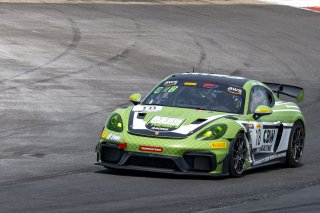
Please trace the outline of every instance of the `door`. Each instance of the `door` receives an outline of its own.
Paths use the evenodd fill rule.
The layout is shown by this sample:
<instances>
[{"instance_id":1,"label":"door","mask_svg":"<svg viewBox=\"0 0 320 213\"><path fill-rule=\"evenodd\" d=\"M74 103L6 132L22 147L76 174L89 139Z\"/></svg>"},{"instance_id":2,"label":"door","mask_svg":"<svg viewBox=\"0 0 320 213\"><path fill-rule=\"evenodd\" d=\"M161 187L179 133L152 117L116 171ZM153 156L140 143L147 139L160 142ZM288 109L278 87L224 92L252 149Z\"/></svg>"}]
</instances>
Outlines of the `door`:
<instances>
[{"instance_id":1,"label":"door","mask_svg":"<svg viewBox=\"0 0 320 213\"><path fill-rule=\"evenodd\" d=\"M249 127L250 138L249 140L252 162L253 160L253 165L256 165L264 163L273 159L272 156L274 156L280 142L283 129L280 121L274 120L274 116L270 115L266 115L261 117L254 121L248 123ZM264 105L273 108L275 103L275 99L273 93L264 87L262 86L256 86L251 89L249 104L248 113L250 117L254 114L256 108L260 105Z\"/></svg>"}]
</instances>

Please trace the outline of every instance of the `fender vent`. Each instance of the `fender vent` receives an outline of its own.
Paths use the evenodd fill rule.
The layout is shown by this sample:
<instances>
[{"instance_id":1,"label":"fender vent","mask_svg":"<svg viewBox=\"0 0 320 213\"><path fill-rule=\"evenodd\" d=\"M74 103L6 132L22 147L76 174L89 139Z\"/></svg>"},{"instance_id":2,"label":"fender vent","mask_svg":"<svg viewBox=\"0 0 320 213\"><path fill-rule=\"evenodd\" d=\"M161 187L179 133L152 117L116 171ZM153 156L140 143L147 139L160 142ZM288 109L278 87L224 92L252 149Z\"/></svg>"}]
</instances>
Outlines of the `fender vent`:
<instances>
[{"instance_id":1,"label":"fender vent","mask_svg":"<svg viewBox=\"0 0 320 213\"><path fill-rule=\"evenodd\" d=\"M230 116L226 116L225 118L233 120L238 120L238 118L231 115Z\"/></svg>"}]
</instances>

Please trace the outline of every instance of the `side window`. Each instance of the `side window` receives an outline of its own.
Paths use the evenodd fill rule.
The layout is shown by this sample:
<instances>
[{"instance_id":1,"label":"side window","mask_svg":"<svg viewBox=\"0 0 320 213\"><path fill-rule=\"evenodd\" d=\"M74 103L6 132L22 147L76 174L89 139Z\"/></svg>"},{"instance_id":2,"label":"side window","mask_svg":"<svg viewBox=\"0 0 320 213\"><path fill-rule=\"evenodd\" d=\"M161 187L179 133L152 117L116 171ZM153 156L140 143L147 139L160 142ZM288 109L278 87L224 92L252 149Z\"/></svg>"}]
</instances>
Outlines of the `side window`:
<instances>
[{"instance_id":1,"label":"side window","mask_svg":"<svg viewBox=\"0 0 320 213\"><path fill-rule=\"evenodd\" d=\"M261 86L256 86L251 89L249 105L248 113L251 114L253 114L257 106L261 105L265 105L271 107L273 107L275 100L274 102L274 97L272 92Z\"/></svg>"},{"instance_id":2,"label":"side window","mask_svg":"<svg viewBox=\"0 0 320 213\"><path fill-rule=\"evenodd\" d=\"M264 88L266 90L268 101L268 105L266 106L273 107L275 103L275 101L274 96L272 92Z\"/></svg>"}]
</instances>

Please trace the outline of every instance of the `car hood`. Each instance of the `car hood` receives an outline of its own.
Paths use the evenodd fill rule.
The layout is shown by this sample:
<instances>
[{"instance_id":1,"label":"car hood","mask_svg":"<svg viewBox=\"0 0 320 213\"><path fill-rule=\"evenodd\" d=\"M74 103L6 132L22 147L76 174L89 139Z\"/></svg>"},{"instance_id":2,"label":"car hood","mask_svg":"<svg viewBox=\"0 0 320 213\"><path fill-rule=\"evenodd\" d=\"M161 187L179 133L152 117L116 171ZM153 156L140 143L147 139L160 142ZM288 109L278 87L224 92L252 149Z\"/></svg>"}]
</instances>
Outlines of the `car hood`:
<instances>
[{"instance_id":1,"label":"car hood","mask_svg":"<svg viewBox=\"0 0 320 213\"><path fill-rule=\"evenodd\" d=\"M146 136L157 137L184 138L194 133L210 123L226 117L234 118L235 114L194 109L162 106L142 105L138 105L131 108L128 124L128 132L133 134L137 134Z\"/></svg>"}]
</instances>

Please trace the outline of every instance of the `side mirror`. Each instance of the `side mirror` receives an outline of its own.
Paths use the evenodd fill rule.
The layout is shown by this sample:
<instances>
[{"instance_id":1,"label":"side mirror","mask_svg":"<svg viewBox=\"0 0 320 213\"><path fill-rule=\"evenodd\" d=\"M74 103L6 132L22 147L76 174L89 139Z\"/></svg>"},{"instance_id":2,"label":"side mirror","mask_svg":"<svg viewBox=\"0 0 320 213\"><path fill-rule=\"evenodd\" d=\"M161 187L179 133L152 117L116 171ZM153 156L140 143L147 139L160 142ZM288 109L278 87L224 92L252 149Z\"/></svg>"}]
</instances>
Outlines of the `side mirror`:
<instances>
[{"instance_id":1,"label":"side mirror","mask_svg":"<svg viewBox=\"0 0 320 213\"><path fill-rule=\"evenodd\" d=\"M253 114L254 119L257 119L263 116L272 114L273 111L272 110L270 107L264 105L260 105L255 109L254 116Z\"/></svg>"},{"instance_id":2,"label":"side mirror","mask_svg":"<svg viewBox=\"0 0 320 213\"><path fill-rule=\"evenodd\" d=\"M135 105L136 105L141 103L141 94L137 93L133 93L135 94L130 95L129 100Z\"/></svg>"}]
</instances>

